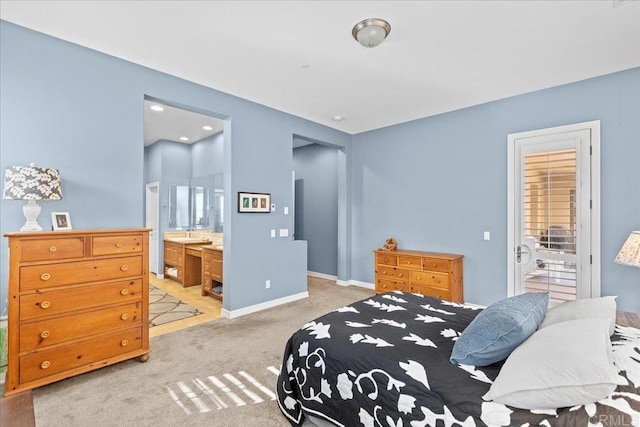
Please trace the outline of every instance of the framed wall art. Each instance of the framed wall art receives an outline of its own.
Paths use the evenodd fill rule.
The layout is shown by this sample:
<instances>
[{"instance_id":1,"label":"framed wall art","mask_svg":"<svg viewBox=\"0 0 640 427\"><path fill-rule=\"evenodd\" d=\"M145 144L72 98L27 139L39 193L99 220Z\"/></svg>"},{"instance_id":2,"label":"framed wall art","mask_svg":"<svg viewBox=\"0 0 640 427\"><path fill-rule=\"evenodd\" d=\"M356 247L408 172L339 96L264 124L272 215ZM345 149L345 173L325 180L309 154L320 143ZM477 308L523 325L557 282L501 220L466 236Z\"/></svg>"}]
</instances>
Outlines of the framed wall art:
<instances>
[{"instance_id":1,"label":"framed wall art","mask_svg":"<svg viewBox=\"0 0 640 427\"><path fill-rule=\"evenodd\" d=\"M238 192L238 212L243 213L270 213L270 193Z\"/></svg>"}]
</instances>

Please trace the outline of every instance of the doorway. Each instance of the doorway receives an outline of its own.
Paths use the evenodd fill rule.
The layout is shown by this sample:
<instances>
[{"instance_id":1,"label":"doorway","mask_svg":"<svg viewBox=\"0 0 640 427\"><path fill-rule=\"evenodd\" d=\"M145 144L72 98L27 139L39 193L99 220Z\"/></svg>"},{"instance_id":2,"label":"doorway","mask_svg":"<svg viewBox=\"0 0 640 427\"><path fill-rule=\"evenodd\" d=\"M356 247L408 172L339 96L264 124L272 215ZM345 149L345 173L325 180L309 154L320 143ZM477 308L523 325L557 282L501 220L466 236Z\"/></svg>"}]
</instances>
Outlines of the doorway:
<instances>
[{"instance_id":1,"label":"doorway","mask_svg":"<svg viewBox=\"0 0 640 427\"><path fill-rule=\"evenodd\" d=\"M308 275L333 280L338 278L339 188L339 148L328 144L320 143L296 136L293 141L293 163L294 215L293 227L295 240L307 240L308 252Z\"/></svg>"},{"instance_id":2,"label":"doorway","mask_svg":"<svg viewBox=\"0 0 640 427\"><path fill-rule=\"evenodd\" d=\"M144 147L145 223L151 229L149 267L150 273L150 336L162 334L222 317L222 302L204 293L201 280L205 276L201 261L205 251L199 250L209 242L215 242L222 253L223 213L224 208L215 204L224 202L223 170L225 163L224 157L225 127L230 126L227 121L207 113L145 96L144 103ZM180 247L177 267L168 262L175 251L168 250L169 255L165 260L165 240L169 236L174 243L166 247ZM177 196L181 191L189 196L183 200ZM193 237L197 242L178 242ZM180 274L173 273L180 268Z\"/></svg>"},{"instance_id":3,"label":"doorway","mask_svg":"<svg viewBox=\"0 0 640 427\"><path fill-rule=\"evenodd\" d=\"M600 295L599 176L600 130L598 121L590 122L508 135L508 294L511 296L527 292L548 292L551 305L582 298L596 297Z\"/></svg>"},{"instance_id":4,"label":"doorway","mask_svg":"<svg viewBox=\"0 0 640 427\"><path fill-rule=\"evenodd\" d=\"M149 272L162 275L162 269L158 270L158 252L159 248L158 244L159 224L159 182L154 182L146 185L145 202L145 214L146 218L145 223L145 227L151 229L149 236Z\"/></svg>"}]
</instances>

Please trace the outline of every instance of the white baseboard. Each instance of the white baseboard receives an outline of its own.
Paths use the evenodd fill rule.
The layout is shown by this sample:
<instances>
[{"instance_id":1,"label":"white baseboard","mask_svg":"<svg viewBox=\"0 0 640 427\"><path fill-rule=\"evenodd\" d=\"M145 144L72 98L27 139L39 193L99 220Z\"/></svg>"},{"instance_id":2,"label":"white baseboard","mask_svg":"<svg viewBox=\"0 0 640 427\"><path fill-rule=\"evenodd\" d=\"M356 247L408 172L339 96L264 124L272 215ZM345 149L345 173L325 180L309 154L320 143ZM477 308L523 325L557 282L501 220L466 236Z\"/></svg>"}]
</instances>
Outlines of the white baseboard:
<instances>
[{"instance_id":1,"label":"white baseboard","mask_svg":"<svg viewBox=\"0 0 640 427\"><path fill-rule=\"evenodd\" d=\"M291 302L306 298L308 298L309 295L307 291L281 298L280 298L262 303L230 311L223 308L220 313L225 317L232 319L274 307Z\"/></svg>"},{"instance_id":2,"label":"white baseboard","mask_svg":"<svg viewBox=\"0 0 640 427\"><path fill-rule=\"evenodd\" d=\"M337 276L330 275L323 273L315 272L311 271L307 271L307 275L313 277L314 277L331 280L337 280Z\"/></svg>"},{"instance_id":3,"label":"white baseboard","mask_svg":"<svg viewBox=\"0 0 640 427\"><path fill-rule=\"evenodd\" d=\"M164 279L164 274L156 274L157 279L162 280Z\"/></svg>"},{"instance_id":4,"label":"white baseboard","mask_svg":"<svg viewBox=\"0 0 640 427\"><path fill-rule=\"evenodd\" d=\"M341 280L336 280L336 283L341 286L355 286L373 290L375 289L375 285L372 283L365 282L354 280L343 281Z\"/></svg>"}]
</instances>

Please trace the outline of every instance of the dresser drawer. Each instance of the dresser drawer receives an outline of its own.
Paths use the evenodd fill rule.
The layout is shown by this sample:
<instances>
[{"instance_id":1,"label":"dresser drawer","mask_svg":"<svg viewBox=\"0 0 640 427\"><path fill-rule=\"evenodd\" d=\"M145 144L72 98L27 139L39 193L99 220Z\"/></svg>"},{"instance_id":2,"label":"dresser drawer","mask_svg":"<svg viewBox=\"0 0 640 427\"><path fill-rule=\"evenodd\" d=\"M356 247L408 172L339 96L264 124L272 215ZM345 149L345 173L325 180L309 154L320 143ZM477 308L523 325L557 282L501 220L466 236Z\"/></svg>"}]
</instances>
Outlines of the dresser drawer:
<instances>
[{"instance_id":1,"label":"dresser drawer","mask_svg":"<svg viewBox=\"0 0 640 427\"><path fill-rule=\"evenodd\" d=\"M434 258L423 258L422 260L423 270L434 271L447 273L451 270L449 265L451 263L447 260Z\"/></svg>"},{"instance_id":2,"label":"dresser drawer","mask_svg":"<svg viewBox=\"0 0 640 427\"><path fill-rule=\"evenodd\" d=\"M137 256L124 257L108 259L61 263L57 264L20 267L20 290L22 291L48 288L81 283L123 278L142 275L142 256Z\"/></svg>"},{"instance_id":3,"label":"dresser drawer","mask_svg":"<svg viewBox=\"0 0 640 427\"><path fill-rule=\"evenodd\" d=\"M450 292L447 290L438 288L434 288L425 286L411 285L411 292L421 294L438 298L445 300L451 300Z\"/></svg>"},{"instance_id":4,"label":"dresser drawer","mask_svg":"<svg viewBox=\"0 0 640 427\"><path fill-rule=\"evenodd\" d=\"M24 383L36 380L96 362L100 362L112 357L142 349L142 328L138 327L106 335L98 336L87 340L75 342L71 344L23 356L19 360L19 382Z\"/></svg>"},{"instance_id":5,"label":"dresser drawer","mask_svg":"<svg viewBox=\"0 0 640 427\"><path fill-rule=\"evenodd\" d=\"M398 265L399 267L403 267L415 269L421 269L422 267L422 258L421 258L417 256L398 256Z\"/></svg>"},{"instance_id":6,"label":"dresser drawer","mask_svg":"<svg viewBox=\"0 0 640 427\"><path fill-rule=\"evenodd\" d=\"M401 268L392 267L381 265L379 265L376 272L380 278L384 278L385 276L396 280L408 280L409 276L410 270L400 269Z\"/></svg>"},{"instance_id":7,"label":"dresser drawer","mask_svg":"<svg viewBox=\"0 0 640 427\"><path fill-rule=\"evenodd\" d=\"M24 295L20 296L20 321L61 314L68 312L106 305L131 302L142 300L142 279L137 279L82 287L80 288Z\"/></svg>"},{"instance_id":8,"label":"dresser drawer","mask_svg":"<svg viewBox=\"0 0 640 427\"><path fill-rule=\"evenodd\" d=\"M115 306L93 311L77 313L20 325L20 353L34 349L40 348L87 336L94 335L140 324L142 320L142 302L138 302L119 306Z\"/></svg>"},{"instance_id":9,"label":"dresser drawer","mask_svg":"<svg viewBox=\"0 0 640 427\"><path fill-rule=\"evenodd\" d=\"M432 287L440 288L445 289L449 289L449 275L441 273L437 273L424 271L411 271L411 284L426 285Z\"/></svg>"},{"instance_id":10,"label":"dresser drawer","mask_svg":"<svg viewBox=\"0 0 640 427\"><path fill-rule=\"evenodd\" d=\"M21 262L45 261L78 258L84 257L84 238L80 237L69 237L67 238L53 238L34 240L24 240L20 242L20 252L19 256Z\"/></svg>"},{"instance_id":11,"label":"dresser drawer","mask_svg":"<svg viewBox=\"0 0 640 427\"><path fill-rule=\"evenodd\" d=\"M382 254L378 253L377 255L376 253L376 264L380 264L393 266L397 266L397 262L398 258L397 255L387 254Z\"/></svg>"},{"instance_id":12,"label":"dresser drawer","mask_svg":"<svg viewBox=\"0 0 640 427\"><path fill-rule=\"evenodd\" d=\"M388 280L382 279L378 279L376 283L376 292L379 293L387 292L396 290L404 292L410 292L410 286L408 282L404 281L399 282Z\"/></svg>"},{"instance_id":13,"label":"dresser drawer","mask_svg":"<svg viewBox=\"0 0 640 427\"><path fill-rule=\"evenodd\" d=\"M208 252L211 256L213 260L217 260L221 261L223 258L223 253L222 251L214 250L212 251L208 251Z\"/></svg>"},{"instance_id":14,"label":"dresser drawer","mask_svg":"<svg viewBox=\"0 0 640 427\"><path fill-rule=\"evenodd\" d=\"M92 256L113 255L118 254L141 253L143 249L143 236L140 234L135 234L131 235L105 236L92 236Z\"/></svg>"}]
</instances>

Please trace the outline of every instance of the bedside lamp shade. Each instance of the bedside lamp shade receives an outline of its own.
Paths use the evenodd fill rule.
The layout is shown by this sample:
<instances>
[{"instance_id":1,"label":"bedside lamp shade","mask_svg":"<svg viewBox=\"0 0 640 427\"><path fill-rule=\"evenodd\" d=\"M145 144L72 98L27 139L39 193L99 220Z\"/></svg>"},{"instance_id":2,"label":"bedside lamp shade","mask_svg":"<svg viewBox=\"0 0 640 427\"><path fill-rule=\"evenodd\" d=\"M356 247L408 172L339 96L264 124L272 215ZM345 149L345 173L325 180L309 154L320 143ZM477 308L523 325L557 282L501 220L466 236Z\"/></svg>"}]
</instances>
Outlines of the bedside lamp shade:
<instances>
[{"instance_id":1,"label":"bedside lamp shade","mask_svg":"<svg viewBox=\"0 0 640 427\"><path fill-rule=\"evenodd\" d=\"M3 195L3 199L28 200L27 204L23 208L23 212L27 220L21 231L41 231L42 229L36 221L41 209L36 200L61 200L61 190L59 172L57 169L36 167L33 163L29 166L12 166L7 168L5 174L5 183Z\"/></svg>"},{"instance_id":2,"label":"bedside lamp shade","mask_svg":"<svg viewBox=\"0 0 640 427\"><path fill-rule=\"evenodd\" d=\"M632 231L631 233L623 245L615 259L615 262L620 264L632 266L640 268L640 231Z\"/></svg>"}]
</instances>

